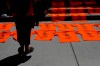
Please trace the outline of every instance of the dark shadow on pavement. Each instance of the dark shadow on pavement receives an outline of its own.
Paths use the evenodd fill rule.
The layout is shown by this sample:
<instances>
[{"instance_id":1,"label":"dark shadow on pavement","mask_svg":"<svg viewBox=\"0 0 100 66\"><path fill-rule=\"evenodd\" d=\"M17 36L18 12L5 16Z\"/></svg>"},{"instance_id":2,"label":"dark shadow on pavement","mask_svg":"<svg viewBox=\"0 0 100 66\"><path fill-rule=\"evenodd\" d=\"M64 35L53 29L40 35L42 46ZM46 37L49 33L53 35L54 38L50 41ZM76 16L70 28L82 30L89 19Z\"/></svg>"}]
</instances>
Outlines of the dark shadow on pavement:
<instances>
[{"instance_id":1,"label":"dark shadow on pavement","mask_svg":"<svg viewBox=\"0 0 100 66\"><path fill-rule=\"evenodd\" d=\"M4 59L0 60L0 66L17 66L22 63L24 63L30 59L32 57L30 56L20 56L17 54L12 56L11 56Z\"/></svg>"}]
</instances>

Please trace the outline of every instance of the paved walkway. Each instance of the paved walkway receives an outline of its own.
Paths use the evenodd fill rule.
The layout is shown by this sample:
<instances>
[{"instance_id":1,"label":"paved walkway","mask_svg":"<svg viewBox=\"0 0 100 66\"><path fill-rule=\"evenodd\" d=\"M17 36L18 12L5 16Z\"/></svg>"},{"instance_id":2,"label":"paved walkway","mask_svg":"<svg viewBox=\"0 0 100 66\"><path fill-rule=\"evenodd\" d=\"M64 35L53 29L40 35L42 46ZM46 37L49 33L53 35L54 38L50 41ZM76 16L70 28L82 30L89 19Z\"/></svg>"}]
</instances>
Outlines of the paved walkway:
<instances>
[{"instance_id":1,"label":"paved walkway","mask_svg":"<svg viewBox=\"0 0 100 66\"><path fill-rule=\"evenodd\" d=\"M5 43L0 43L0 63L5 63L1 66L5 66L5 64L8 64L10 66L100 66L100 41L84 41L81 36L82 35L77 34L78 38L79 38L80 42L70 42L60 43L58 37L56 36L50 41L40 41L34 40L34 37L37 35L33 35L32 38L31 42L31 46L35 48L35 50L26 57L18 57L17 54L18 53L17 50L19 46L18 42L14 40L13 41L13 37L11 35ZM99 21L89 21L91 22L87 22L93 24L99 23ZM36 27L33 29L37 30L41 28L39 26L34 26ZM15 29L15 27L13 27L12 26L11 31L14 31ZM71 23L71 24L74 22L65 22L67 25L67 23Z\"/></svg>"}]
</instances>

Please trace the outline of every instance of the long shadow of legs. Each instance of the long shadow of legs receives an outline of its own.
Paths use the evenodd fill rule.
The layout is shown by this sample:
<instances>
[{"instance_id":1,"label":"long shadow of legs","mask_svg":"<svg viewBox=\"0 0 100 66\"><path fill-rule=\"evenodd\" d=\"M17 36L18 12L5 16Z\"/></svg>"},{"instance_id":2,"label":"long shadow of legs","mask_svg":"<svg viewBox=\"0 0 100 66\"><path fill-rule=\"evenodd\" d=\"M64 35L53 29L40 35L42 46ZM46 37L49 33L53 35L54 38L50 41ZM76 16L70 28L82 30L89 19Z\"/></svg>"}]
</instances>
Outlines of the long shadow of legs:
<instances>
[{"instance_id":1,"label":"long shadow of legs","mask_svg":"<svg viewBox=\"0 0 100 66\"><path fill-rule=\"evenodd\" d=\"M3 66L18 66L18 65L27 61L32 57L30 56L20 56L17 54L12 56L11 56L4 59L0 60L0 66L2 65Z\"/></svg>"}]
</instances>

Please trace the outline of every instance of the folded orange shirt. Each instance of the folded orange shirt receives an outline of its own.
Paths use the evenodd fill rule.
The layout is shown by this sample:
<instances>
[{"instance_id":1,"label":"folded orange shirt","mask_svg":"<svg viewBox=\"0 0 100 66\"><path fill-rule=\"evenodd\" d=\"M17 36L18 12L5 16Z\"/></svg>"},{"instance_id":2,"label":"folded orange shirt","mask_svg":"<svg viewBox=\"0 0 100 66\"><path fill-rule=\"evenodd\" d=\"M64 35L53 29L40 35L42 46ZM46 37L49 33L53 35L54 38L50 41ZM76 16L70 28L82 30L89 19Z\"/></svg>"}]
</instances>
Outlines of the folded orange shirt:
<instances>
[{"instance_id":1,"label":"folded orange shirt","mask_svg":"<svg viewBox=\"0 0 100 66\"><path fill-rule=\"evenodd\" d=\"M38 31L37 32L36 37L33 39L38 40L47 40L48 41L53 39L55 32L56 31L44 31L40 30Z\"/></svg>"},{"instance_id":2,"label":"folded orange shirt","mask_svg":"<svg viewBox=\"0 0 100 66\"><path fill-rule=\"evenodd\" d=\"M93 41L100 40L100 36L98 32L94 31L79 31L79 33L82 37L84 41Z\"/></svg>"},{"instance_id":3,"label":"folded orange shirt","mask_svg":"<svg viewBox=\"0 0 100 66\"><path fill-rule=\"evenodd\" d=\"M57 24L59 32L60 31L74 31L74 27L70 24Z\"/></svg>"},{"instance_id":4,"label":"folded orange shirt","mask_svg":"<svg viewBox=\"0 0 100 66\"><path fill-rule=\"evenodd\" d=\"M15 25L12 23L1 23L0 26L0 30L5 31L10 31L10 29Z\"/></svg>"},{"instance_id":5,"label":"folded orange shirt","mask_svg":"<svg viewBox=\"0 0 100 66\"><path fill-rule=\"evenodd\" d=\"M6 31L2 31L4 32L0 32L0 43L2 43L6 42L9 37L11 33L12 32Z\"/></svg>"},{"instance_id":6,"label":"folded orange shirt","mask_svg":"<svg viewBox=\"0 0 100 66\"><path fill-rule=\"evenodd\" d=\"M77 27L77 31L84 31L82 30L87 31L97 31L93 28L94 24L74 24L75 27Z\"/></svg>"},{"instance_id":7,"label":"folded orange shirt","mask_svg":"<svg viewBox=\"0 0 100 66\"><path fill-rule=\"evenodd\" d=\"M66 32L68 31L64 32L63 31L61 32L56 32L57 37L58 35L59 40L61 43L66 42L79 42L80 41L75 32L68 32L70 31Z\"/></svg>"},{"instance_id":8,"label":"folded orange shirt","mask_svg":"<svg viewBox=\"0 0 100 66\"><path fill-rule=\"evenodd\" d=\"M56 31L56 28L54 24L52 23L42 23L38 26L40 26L40 30L52 31Z\"/></svg>"}]
</instances>

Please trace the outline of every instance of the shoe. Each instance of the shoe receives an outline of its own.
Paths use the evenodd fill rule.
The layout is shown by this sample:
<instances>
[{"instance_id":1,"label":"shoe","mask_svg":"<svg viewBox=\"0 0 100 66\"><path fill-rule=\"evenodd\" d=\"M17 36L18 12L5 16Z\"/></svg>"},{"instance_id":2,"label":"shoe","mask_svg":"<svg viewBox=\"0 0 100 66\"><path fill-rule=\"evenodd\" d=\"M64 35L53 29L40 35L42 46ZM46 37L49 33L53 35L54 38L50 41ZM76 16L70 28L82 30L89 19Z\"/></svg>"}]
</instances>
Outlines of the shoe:
<instances>
[{"instance_id":1,"label":"shoe","mask_svg":"<svg viewBox=\"0 0 100 66\"><path fill-rule=\"evenodd\" d=\"M24 52L25 55L30 53L33 52L34 48L33 47L29 47L29 50Z\"/></svg>"},{"instance_id":2,"label":"shoe","mask_svg":"<svg viewBox=\"0 0 100 66\"><path fill-rule=\"evenodd\" d=\"M24 51L20 46L18 49L18 55L23 56L24 55Z\"/></svg>"}]
</instances>

